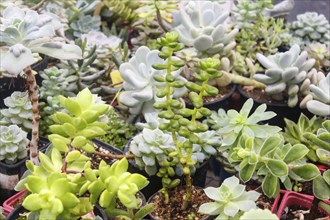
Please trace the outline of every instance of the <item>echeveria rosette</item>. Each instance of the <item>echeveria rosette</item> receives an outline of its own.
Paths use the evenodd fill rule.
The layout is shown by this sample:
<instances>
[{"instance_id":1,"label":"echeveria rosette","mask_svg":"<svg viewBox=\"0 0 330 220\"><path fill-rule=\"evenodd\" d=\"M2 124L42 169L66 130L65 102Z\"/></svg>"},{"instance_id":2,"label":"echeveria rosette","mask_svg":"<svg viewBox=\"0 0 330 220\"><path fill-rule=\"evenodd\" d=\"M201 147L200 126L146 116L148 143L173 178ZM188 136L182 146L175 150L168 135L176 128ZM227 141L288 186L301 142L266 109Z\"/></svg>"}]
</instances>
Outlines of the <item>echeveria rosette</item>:
<instances>
[{"instance_id":1,"label":"echeveria rosette","mask_svg":"<svg viewBox=\"0 0 330 220\"><path fill-rule=\"evenodd\" d=\"M204 1L191 1L184 5L180 5L180 9L179 13L174 13L175 26L173 30L179 33L179 41L188 46L192 46L199 51L214 54L219 52L223 55L227 55L236 45L234 39L239 29L234 29L229 32L226 22L229 16L229 12L225 12L219 15L219 12L223 11L222 7L218 2Z\"/></svg>"},{"instance_id":2,"label":"echeveria rosette","mask_svg":"<svg viewBox=\"0 0 330 220\"><path fill-rule=\"evenodd\" d=\"M224 180L220 187L217 188L213 187L207 187L204 191L207 196L215 202L204 203L200 206L198 212L205 214L218 216L214 219L219 220L225 220L237 217L240 211L248 211L252 209L256 209L255 201L259 198L260 194L255 191L245 191L245 186L240 184L238 177L233 176Z\"/></svg>"},{"instance_id":3,"label":"echeveria rosette","mask_svg":"<svg viewBox=\"0 0 330 220\"><path fill-rule=\"evenodd\" d=\"M0 161L3 161L8 164L13 164L17 162L19 160L27 157L27 147L29 143L29 141L27 138L27 133L22 130L16 125L12 125L8 126L0 126Z\"/></svg>"},{"instance_id":4,"label":"echeveria rosette","mask_svg":"<svg viewBox=\"0 0 330 220\"><path fill-rule=\"evenodd\" d=\"M311 84L310 86L310 90L312 93L314 100L311 100L307 102L306 106L309 111L316 115L323 116L329 116L330 114L330 73L328 73L326 77L319 82L319 85L315 85Z\"/></svg>"},{"instance_id":5,"label":"echeveria rosette","mask_svg":"<svg viewBox=\"0 0 330 220\"><path fill-rule=\"evenodd\" d=\"M152 67L153 64L164 64L165 60L162 59L158 56L159 52L158 50L154 50L150 51L150 49L144 46L138 48L135 55L128 62L121 64L119 69L121 76L124 79L123 88L126 91L121 92L118 98L119 102L130 108L130 113L134 115L147 112L154 111L153 104L156 102L160 102L160 100L156 95L157 92L165 88L166 84L161 82L154 81L154 76L158 74L164 76L167 74L164 70L157 70ZM174 90L173 97L178 98L182 97L186 91L184 87L182 88L177 88ZM180 70L173 71L172 74L177 80L181 81L186 82L186 79L179 75L182 69L178 69Z\"/></svg>"},{"instance_id":6,"label":"echeveria rosette","mask_svg":"<svg viewBox=\"0 0 330 220\"><path fill-rule=\"evenodd\" d=\"M276 126L266 125L261 125L257 123L268 120L276 116L276 113L270 111L266 111L267 105L263 104L258 107L253 114L249 115L253 105L253 101L250 97L244 104L239 112L232 109L227 111L227 114L223 109L219 109L218 112L213 111L211 116L207 121L211 126L222 138L222 143L219 149L221 151L227 149L231 146L235 146L242 135L242 134L246 134L250 136L250 137L265 138L275 133L279 132L282 129Z\"/></svg>"},{"instance_id":7,"label":"echeveria rosette","mask_svg":"<svg viewBox=\"0 0 330 220\"><path fill-rule=\"evenodd\" d=\"M130 143L129 149L135 156L135 162L140 168L145 170L148 175L155 175L157 172L157 166L163 166L170 160L168 155L172 152L176 151L172 137L170 134L165 133L157 128L153 130L146 128L144 128L142 132L134 137Z\"/></svg>"},{"instance_id":8,"label":"echeveria rosette","mask_svg":"<svg viewBox=\"0 0 330 220\"><path fill-rule=\"evenodd\" d=\"M32 106L27 92L22 92L16 91L11 94L11 96L4 99L4 104L9 108L7 108L0 110L1 117L0 122L1 125L9 125L13 124L21 126L23 130L30 131L32 128Z\"/></svg>"},{"instance_id":9,"label":"echeveria rosette","mask_svg":"<svg viewBox=\"0 0 330 220\"><path fill-rule=\"evenodd\" d=\"M258 52L256 56L258 60L266 69L265 74L255 74L254 78L258 81L266 84L265 92L270 95L281 95L286 90L288 97L288 106L293 107L297 105L298 101L298 95L299 89L302 83L307 77L307 72L313 67L315 63L315 59L309 59L307 51L299 52L301 51L299 46L295 44L288 51L281 53L277 53L273 55L265 56L259 53Z\"/></svg>"},{"instance_id":10,"label":"echeveria rosette","mask_svg":"<svg viewBox=\"0 0 330 220\"><path fill-rule=\"evenodd\" d=\"M0 41L1 45L0 52L0 69L8 72L12 76L16 76L25 68L31 65L37 61L36 56L39 53L44 54L59 59L79 59L82 57L80 48L75 45L62 43L60 39L56 38L56 34L61 28L61 24L57 21L55 17L48 14L39 14L35 11L28 9L24 9L14 6L10 6L3 11L1 21L2 21L0 35Z\"/></svg>"}]
</instances>

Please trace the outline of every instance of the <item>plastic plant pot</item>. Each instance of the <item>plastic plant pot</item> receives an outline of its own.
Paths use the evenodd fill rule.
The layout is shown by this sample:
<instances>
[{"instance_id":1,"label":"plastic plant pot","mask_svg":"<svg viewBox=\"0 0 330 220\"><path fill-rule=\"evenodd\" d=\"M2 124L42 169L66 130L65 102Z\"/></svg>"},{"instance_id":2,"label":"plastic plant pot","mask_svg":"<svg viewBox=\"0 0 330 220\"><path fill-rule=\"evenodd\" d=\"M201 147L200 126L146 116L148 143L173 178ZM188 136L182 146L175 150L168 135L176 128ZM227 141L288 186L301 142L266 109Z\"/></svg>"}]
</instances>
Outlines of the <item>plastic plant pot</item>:
<instances>
[{"instance_id":1,"label":"plastic plant pot","mask_svg":"<svg viewBox=\"0 0 330 220\"><path fill-rule=\"evenodd\" d=\"M272 206L271 212L276 214L279 208L279 206L281 202L281 201L284 196L288 191L284 190L280 190L280 194L276 197Z\"/></svg>"},{"instance_id":2,"label":"plastic plant pot","mask_svg":"<svg viewBox=\"0 0 330 220\"><path fill-rule=\"evenodd\" d=\"M308 209L311 209L314 198L314 196L306 195L307 194L302 194L290 191L287 191L284 195L281 203L277 212L277 216L280 218L286 207L288 207L294 205L298 205L304 207ZM324 214L330 216L330 213L328 213L324 210L325 209L319 208L319 212L320 211ZM324 202L329 205L330 205L330 201L328 200L324 201L322 202Z\"/></svg>"},{"instance_id":3,"label":"plastic plant pot","mask_svg":"<svg viewBox=\"0 0 330 220\"><path fill-rule=\"evenodd\" d=\"M27 191L26 189L21 191L20 191L12 196L13 197L8 198L3 204L2 207L3 205L4 215L7 216L13 209L14 211L14 204L20 199L24 197Z\"/></svg>"}]
</instances>

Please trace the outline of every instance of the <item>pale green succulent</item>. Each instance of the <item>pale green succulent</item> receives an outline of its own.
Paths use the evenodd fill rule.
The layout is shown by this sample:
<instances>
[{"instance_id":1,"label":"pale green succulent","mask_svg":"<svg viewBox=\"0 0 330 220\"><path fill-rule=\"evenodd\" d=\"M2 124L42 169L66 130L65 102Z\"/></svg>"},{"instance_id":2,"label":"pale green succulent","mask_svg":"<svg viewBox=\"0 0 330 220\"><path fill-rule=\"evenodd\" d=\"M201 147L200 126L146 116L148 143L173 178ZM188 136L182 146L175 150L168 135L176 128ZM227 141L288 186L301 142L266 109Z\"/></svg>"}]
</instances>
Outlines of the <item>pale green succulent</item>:
<instances>
[{"instance_id":1,"label":"pale green succulent","mask_svg":"<svg viewBox=\"0 0 330 220\"><path fill-rule=\"evenodd\" d=\"M229 148L237 145L240 138L243 134L248 134L250 137L265 138L275 133L279 132L282 129L276 126L265 125L257 124L263 121L273 118L276 114L270 111L266 111L266 105L264 104L260 105L255 111L254 113L250 115L251 110L253 105L253 99L248 99L244 104L239 112L233 109L227 111L227 114L223 109L219 109L218 112L213 111L211 116L207 121L211 126L222 138L222 143L219 149L220 151L224 151Z\"/></svg>"},{"instance_id":2,"label":"pale green succulent","mask_svg":"<svg viewBox=\"0 0 330 220\"><path fill-rule=\"evenodd\" d=\"M77 59L81 58L81 49L75 45L67 44L60 42L56 35L57 32L61 32L63 25L54 17L49 14L39 14L35 11L28 9L23 9L10 6L5 9L2 14L2 19L0 35L1 50L0 57L0 67L1 71L7 71L12 76L16 76L24 69L37 61L38 53L44 54L59 59Z\"/></svg>"},{"instance_id":3,"label":"pale green succulent","mask_svg":"<svg viewBox=\"0 0 330 220\"><path fill-rule=\"evenodd\" d=\"M209 1L189 1L189 2L180 6L180 11L174 15L176 21L173 28L174 31L178 32L179 36L179 41L188 46L193 46L196 50L210 54L220 53L222 55L228 55L236 45L236 43L234 39L239 30L237 29L230 30L226 22L229 16L229 13L222 10L221 4ZM223 12L222 15L218 13Z\"/></svg>"},{"instance_id":4,"label":"pale green succulent","mask_svg":"<svg viewBox=\"0 0 330 220\"><path fill-rule=\"evenodd\" d=\"M164 166L168 163L169 159L170 159L168 155L176 150L174 143L170 134L164 133L160 130L158 128L153 130L145 128L142 132L134 137L130 143L129 149L135 156L135 161L138 166L146 171L147 174L151 175L155 175L158 170L157 166Z\"/></svg>"},{"instance_id":5,"label":"pale green succulent","mask_svg":"<svg viewBox=\"0 0 330 220\"><path fill-rule=\"evenodd\" d=\"M255 74L254 77L256 80L266 84L265 92L271 96L277 95L277 99L284 99L284 91L288 97L288 106L292 107L296 106L299 101L298 96L299 89L302 83L307 77L307 72L312 68L315 63L315 59L308 59L308 55L306 51L300 52L300 48L298 45L294 45L287 52L281 53L276 53L275 55L271 55L267 57L259 53L257 54L257 58L260 63L266 68L265 74Z\"/></svg>"},{"instance_id":6,"label":"pale green succulent","mask_svg":"<svg viewBox=\"0 0 330 220\"><path fill-rule=\"evenodd\" d=\"M316 12L304 12L306 13L297 15L297 20L290 24L290 30L292 31L292 35L301 39L302 43L305 45L307 45L313 42L317 42L329 44L330 40L330 36L329 32L330 30L330 26L329 22L323 14L319 14Z\"/></svg>"},{"instance_id":7,"label":"pale green succulent","mask_svg":"<svg viewBox=\"0 0 330 220\"><path fill-rule=\"evenodd\" d=\"M288 119L284 119L286 125L282 134L286 142L293 144L297 144L301 143L308 147L309 151L306 156L307 158L313 162L317 162L319 160L317 156L315 151L318 147L315 144L305 137L305 134L316 134L318 130L322 127L322 123L325 121L323 118L314 116L310 119L309 119L303 114L301 114L299 118L297 123L294 122Z\"/></svg>"},{"instance_id":8,"label":"pale green succulent","mask_svg":"<svg viewBox=\"0 0 330 220\"><path fill-rule=\"evenodd\" d=\"M264 219L271 220L279 220L279 218L269 210L267 209L251 209L243 214L239 219L240 220L266 220Z\"/></svg>"},{"instance_id":9,"label":"pale green succulent","mask_svg":"<svg viewBox=\"0 0 330 220\"><path fill-rule=\"evenodd\" d=\"M257 192L252 190L250 191L245 191L245 185L239 184L239 179L233 175L232 177L225 179L221 186L217 188L213 187L207 187L204 191L207 196L215 202L211 202L205 203L200 206L198 211L199 213L218 216L214 219L219 220L236 219L240 215L242 211L245 212L256 208L255 201L259 198L260 194Z\"/></svg>"},{"instance_id":10,"label":"pale green succulent","mask_svg":"<svg viewBox=\"0 0 330 220\"><path fill-rule=\"evenodd\" d=\"M161 53L157 50L150 51L150 49L144 46L142 46L137 50L135 55L128 62L121 64L119 70L124 82L123 83L123 87L124 91L120 93L118 100L121 103L130 108L130 114L136 115L143 113L154 111L153 104L158 101L158 103L161 99L156 96L157 92L165 88L166 84L163 82L159 82L154 79L155 76L163 77L166 75L166 71L162 70L157 70L153 68L153 64L164 64L166 61L159 57L158 54ZM178 98L182 97L187 90L183 87L184 88L174 88L173 98ZM172 72L172 74L178 81L186 82L186 79L180 76L181 69L178 69ZM171 57L176 61L181 63L181 61L177 58Z\"/></svg>"},{"instance_id":11,"label":"pale green succulent","mask_svg":"<svg viewBox=\"0 0 330 220\"><path fill-rule=\"evenodd\" d=\"M314 196L321 200L329 200L330 198L330 171L328 168L324 173L313 180L313 192Z\"/></svg>"},{"instance_id":12,"label":"pale green succulent","mask_svg":"<svg viewBox=\"0 0 330 220\"><path fill-rule=\"evenodd\" d=\"M287 190L292 190L292 184L290 179L297 181L309 181L321 174L317 167L313 164L306 163L303 159L309 151L305 145L299 143L292 146L291 144L284 144L284 140L278 133L265 139L252 138L245 135L241 139L238 146L234 148L228 159L232 164L239 164L239 176L242 181L245 182L249 181L256 174L262 178L262 189L265 195L275 198L280 193L280 182L283 183Z\"/></svg>"},{"instance_id":13,"label":"pale green succulent","mask_svg":"<svg viewBox=\"0 0 330 220\"><path fill-rule=\"evenodd\" d=\"M22 92L16 91L11 94L11 96L4 99L4 103L8 108L0 110L1 114L3 117L0 122L1 125L9 125L14 124L22 126L26 131L30 131L32 128L32 117L33 119L32 110L32 105L27 92Z\"/></svg>"},{"instance_id":14,"label":"pale green succulent","mask_svg":"<svg viewBox=\"0 0 330 220\"><path fill-rule=\"evenodd\" d=\"M306 49L310 57L314 58L316 61L315 65L314 67L318 70L330 70L330 45L328 45L324 43L312 43L307 46Z\"/></svg>"},{"instance_id":15,"label":"pale green succulent","mask_svg":"<svg viewBox=\"0 0 330 220\"><path fill-rule=\"evenodd\" d=\"M27 138L27 133L20 129L17 125L3 126L1 124L0 129L0 161L3 161L8 164L13 164L15 163L19 160L27 157L27 149L29 142Z\"/></svg>"},{"instance_id":16,"label":"pale green succulent","mask_svg":"<svg viewBox=\"0 0 330 220\"><path fill-rule=\"evenodd\" d=\"M326 77L321 80L320 81L318 85L314 85L312 84L310 85L310 89L314 99L307 102L306 106L308 110L314 114L321 116L329 116L330 114L330 74L328 73Z\"/></svg>"},{"instance_id":17,"label":"pale green succulent","mask_svg":"<svg viewBox=\"0 0 330 220\"><path fill-rule=\"evenodd\" d=\"M81 15L76 21L70 24L70 26L73 31L73 35L76 37L81 37L81 35L86 34L87 34L92 31L99 31L101 26L101 18L98 16L85 15Z\"/></svg>"}]
</instances>

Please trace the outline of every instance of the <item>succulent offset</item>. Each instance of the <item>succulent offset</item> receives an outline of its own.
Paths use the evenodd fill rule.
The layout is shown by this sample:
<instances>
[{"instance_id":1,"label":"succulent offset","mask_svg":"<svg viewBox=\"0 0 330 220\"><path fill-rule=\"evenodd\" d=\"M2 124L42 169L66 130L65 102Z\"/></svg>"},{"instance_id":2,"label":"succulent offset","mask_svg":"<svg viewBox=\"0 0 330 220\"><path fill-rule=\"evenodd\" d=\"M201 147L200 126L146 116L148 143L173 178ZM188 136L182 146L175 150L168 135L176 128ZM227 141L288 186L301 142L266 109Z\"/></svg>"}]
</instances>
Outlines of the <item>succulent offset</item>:
<instances>
[{"instance_id":1,"label":"succulent offset","mask_svg":"<svg viewBox=\"0 0 330 220\"><path fill-rule=\"evenodd\" d=\"M198 212L205 214L218 216L215 219L228 219L233 218L237 219L241 211L248 211L256 208L255 202L261 194L253 190L249 191L245 191L245 185L239 184L239 179L233 175L232 177L225 179L221 186L217 188L213 187L208 187L204 189L205 194L211 199L215 201L213 202L205 203L200 206Z\"/></svg>"},{"instance_id":2,"label":"succulent offset","mask_svg":"<svg viewBox=\"0 0 330 220\"><path fill-rule=\"evenodd\" d=\"M326 43L329 47L330 37L330 26L329 22L323 14L319 14L316 12L305 12L304 14L300 14L297 16L297 20L293 22L290 26L290 30L291 30L293 36L298 38L301 40L302 44L306 46L311 43L314 42Z\"/></svg>"},{"instance_id":3,"label":"succulent offset","mask_svg":"<svg viewBox=\"0 0 330 220\"><path fill-rule=\"evenodd\" d=\"M0 69L3 71L7 71L11 76L16 76L25 68L36 62L37 60L34 55L38 55L38 53L44 54L59 59L76 59L81 58L81 52L80 48L74 45L63 43L56 38L56 32L60 32L63 26L58 20L48 14L39 14L35 11L28 9L23 9L11 6L5 9L3 13L0 36L1 36L1 56Z\"/></svg>"},{"instance_id":4,"label":"succulent offset","mask_svg":"<svg viewBox=\"0 0 330 220\"><path fill-rule=\"evenodd\" d=\"M329 116L330 114L330 74L328 73L326 77L320 80L319 84L315 85L311 84L310 87L311 92L313 96L313 100L308 101L306 105L307 109L314 114L322 116Z\"/></svg>"},{"instance_id":5,"label":"succulent offset","mask_svg":"<svg viewBox=\"0 0 330 220\"><path fill-rule=\"evenodd\" d=\"M119 69L121 76L124 79L123 88L126 91L121 92L118 101L131 109L130 110L130 113L134 115L147 112L154 111L153 105L157 100L161 100L156 95L156 93L165 87L165 83L154 80L154 76L165 76L166 72L163 70L157 70L151 65L156 64L163 64L165 61L158 56L159 52L158 50L154 50L150 51L148 47L142 46L137 50L135 55L126 63L121 64ZM184 95L186 89L182 88L175 88L173 95L174 98L178 98ZM187 81L182 77L180 75L180 69L175 70L177 71L172 72L173 77L182 82Z\"/></svg>"},{"instance_id":6,"label":"succulent offset","mask_svg":"<svg viewBox=\"0 0 330 220\"><path fill-rule=\"evenodd\" d=\"M176 21L173 28L174 31L178 32L179 36L179 41L183 43L187 46L193 46L196 50L210 54L219 53L226 56L236 45L234 38L238 32L238 29L229 30L226 21L229 16L229 12L224 12L219 15L219 13L223 11L221 6L218 2L204 1L190 1L184 5L180 5L180 11L174 15Z\"/></svg>"},{"instance_id":7,"label":"succulent offset","mask_svg":"<svg viewBox=\"0 0 330 220\"><path fill-rule=\"evenodd\" d=\"M8 164L13 164L17 162L19 160L27 157L27 149L29 142L27 138L27 133L22 130L16 125L5 126L1 125L0 128L0 161L2 161Z\"/></svg>"},{"instance_id":8,"label":"succulent offset","mask_svg":"<svg viewBox=\"0 0 330 220\"><path fill-rule=\"evenodd\" d=\"M281 53L276 53L275 55L271 55L267 57L259 53L257 54L257 58L260 63L266 68L265 74L255 74L254 77L256 80L266 84L265 92L270 95L274 97L274 95L280 96L277 98L283 100L284 91L288 98L288 106L293 107L297 105L299 101L298 96L299 88L307 76L307 72L312 68L315 63L315 59L308 59L308 55L306 51L300 52L300 48L298 45L294 45L287 52Z\"/></svg>"},{"instance_id":9,"label":"succulent offset","mask_svg":"<svg viewBox=\"0 0 330 220\"><path fill-rule=\"evenodd\" d=\"M22 126L23 130L30 131L32 128L32 105L27 92L22 92L16 91L11 94L11 96L4 99L4 103L8 108L0 110L0 114L4 117L0 120L0 125L9 125L14 124Z\"/></svg>"}]
</instances>

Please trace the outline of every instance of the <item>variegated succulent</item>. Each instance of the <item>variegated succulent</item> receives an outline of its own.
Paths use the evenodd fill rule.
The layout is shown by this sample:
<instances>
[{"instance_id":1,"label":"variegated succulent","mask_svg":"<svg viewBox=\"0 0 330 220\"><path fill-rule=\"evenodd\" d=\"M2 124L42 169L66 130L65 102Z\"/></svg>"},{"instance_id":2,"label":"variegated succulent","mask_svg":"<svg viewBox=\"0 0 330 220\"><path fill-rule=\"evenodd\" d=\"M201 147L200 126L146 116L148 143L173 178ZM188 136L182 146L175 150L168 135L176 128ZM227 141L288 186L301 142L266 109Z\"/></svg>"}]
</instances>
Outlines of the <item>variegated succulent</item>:
<instances>
[{"instance_id":1,"label":"variegated succulent","mask_svg":"<svg viewBox=\"0 0 330 220\"><path fill-rule=\"evenodd\" d=\"M21 126L27 131L31 131L32 127L32 105L27 92L22 92L16 91L11 94L11 96L4 99L4 103L8 108L0 110L1 114L3 117L0 122L1 125L11 125L13 124Z\"/></svg>"},{"instance_id":2,"label":"variegated succulent","mask_svg":"<svg viewBox=\"0 0 330 220\"><path fill-rule=\"evenodd\" d=\"M236 43L234 39L239 30L235 28L231 31L226 21L229 17L229 12L223 11L220 3L208 1L190 1L185 4L180 5L180 11L174 14L175 19L173 30L179 33L179 41L183 43L187 46L193 46L196 50L210 54L220 53L222 55L228 55L236 45ZM222 12L222 14L218 13Z\"/></svg>"},{"instance_id":3,"label":"variegated succulent","mask_svg":"<svg viewBox=\"0 0 330 220\"><path fill-rule=\"evenodd\" d=\"M20 129L17 125L13 125L7 126L0 125L0 161L3 161L8 164L13 164L17 162L19 160L27 157L27 148L29 143L29 139L27 139L27 133Z\"/></svg>"},{"instance_id":4,"label":"variegated succulent","mask_svg":"<svg viewBox=\"0 0 330 220\"><path fill-rule=\"evenodd\" d=\"M265 92L270 95L274 98L281 100L285 100L284 91L288 98L288 106L293 107L297 105L299 101L298 96L299 89L303 82L307 76L307 72L312 68L315 63L315 59L308 59L308 55L306 51L300 52L300 48L298 45L294 45L287 51L283 53L276 53L275 55L271 55L267 57L259 53L257 54L257 58L260 63L266 68L265 74L255 74L254 77L256 80L266 84Z\"/></svg>"}]
</instances>

